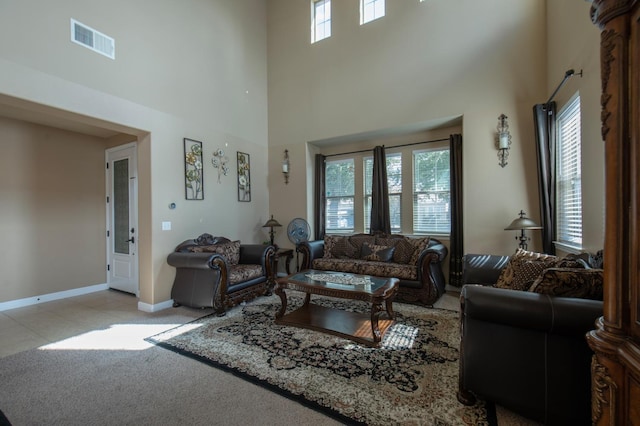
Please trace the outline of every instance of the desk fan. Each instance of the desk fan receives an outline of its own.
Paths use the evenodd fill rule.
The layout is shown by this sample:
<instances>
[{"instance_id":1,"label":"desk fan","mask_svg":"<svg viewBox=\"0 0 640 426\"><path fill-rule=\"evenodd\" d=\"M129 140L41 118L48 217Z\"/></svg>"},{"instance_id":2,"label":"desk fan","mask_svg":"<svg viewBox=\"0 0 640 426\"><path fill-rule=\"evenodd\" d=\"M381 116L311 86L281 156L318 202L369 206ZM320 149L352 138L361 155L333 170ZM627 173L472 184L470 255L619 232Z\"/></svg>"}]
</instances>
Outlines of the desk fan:
<instances>
[{"instance_id":1,"label":"desk fan","mask_svg":"<svg viewBox=\"0 0 640 426\"><path fill-rule=\"evenodd\" d=\"M300 270L299 269L299 258L298 245L309 240L310 228L309 224L305 219L301 218L295 218L288 224L287 229L287 234L289 239L292 243L296 245L296 271Z\"/></svg>"}]
</instances>

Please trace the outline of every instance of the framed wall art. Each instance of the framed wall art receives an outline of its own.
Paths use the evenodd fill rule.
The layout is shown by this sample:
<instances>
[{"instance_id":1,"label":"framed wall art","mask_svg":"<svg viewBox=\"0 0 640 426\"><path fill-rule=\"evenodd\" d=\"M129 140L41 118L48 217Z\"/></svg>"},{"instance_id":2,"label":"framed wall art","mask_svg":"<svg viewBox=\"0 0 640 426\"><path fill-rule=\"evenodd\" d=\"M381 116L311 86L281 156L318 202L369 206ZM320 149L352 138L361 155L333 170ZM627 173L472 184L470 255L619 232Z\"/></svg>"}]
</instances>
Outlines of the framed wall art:
<instances>
[{"instance_id":1,"label":"framed wall art","mask_svg":"<svg viewBox=\"0 0 640 426\"><path fill-rule=\"evenodd\" d=\"M237 159L238 181L238 201L243 202L250 202L251 200L250 170L250 155L246 153L237 152Z\"/></svg>"},{"instance_id":2,"label":"framed wall art","mask_svg":"<svg viewBox=\"0 0 640 426\"><path fill-rule=\"evenodd\" d=\"M186 138L184 138L185 172L185 196L186 200L204 200L203 185L203 173L202 150L202 142Z\"/></svg>"}]
</instances>

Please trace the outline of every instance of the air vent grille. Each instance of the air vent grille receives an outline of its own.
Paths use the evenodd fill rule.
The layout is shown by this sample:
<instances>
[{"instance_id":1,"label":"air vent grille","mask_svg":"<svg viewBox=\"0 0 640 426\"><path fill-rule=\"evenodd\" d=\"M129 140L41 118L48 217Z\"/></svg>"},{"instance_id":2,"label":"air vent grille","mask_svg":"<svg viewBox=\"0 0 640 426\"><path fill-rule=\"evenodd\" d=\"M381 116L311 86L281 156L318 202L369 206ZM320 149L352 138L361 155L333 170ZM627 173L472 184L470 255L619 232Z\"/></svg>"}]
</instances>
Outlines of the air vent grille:
<instances>
[{"instance_id":1,"label":"air vent grille","mask_svg":"<svg viewBox=\"0 0 640 426\"><path fill-rule=\"evenodd\" d=\"M115 43L114 39L96 30L73 19L71 19L71 41L81 45L110 58L115 60Z\"/></svg>"}]
</instances>

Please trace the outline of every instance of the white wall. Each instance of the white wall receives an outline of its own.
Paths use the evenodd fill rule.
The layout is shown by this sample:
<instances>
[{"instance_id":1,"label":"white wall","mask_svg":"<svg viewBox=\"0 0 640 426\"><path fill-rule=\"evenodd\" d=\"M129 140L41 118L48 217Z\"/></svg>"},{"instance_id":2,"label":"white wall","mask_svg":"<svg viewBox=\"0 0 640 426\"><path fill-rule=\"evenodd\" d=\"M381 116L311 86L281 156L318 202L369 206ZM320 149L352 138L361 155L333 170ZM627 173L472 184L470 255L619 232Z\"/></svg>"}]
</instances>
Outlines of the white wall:
<instances>
[{"instance_id":1,"label":"white wall","mask_svg":"<svg viewBox=\"0 0 640 426\"><path fill-rule=\"evenodd\" d=\"M120 132L137 135L139 139L141 302L155 305L169 299L174 270L165 263L166 256L182 240L207 232L249 242L262 242L265 235L261 225L268 219L267 163L266 6L262 0L226 1L206 1L202 0L138 2L115 0L108 3L93 1L88 2L30 0L18 2L2 2L0 17L0 69L0 100L8 104L26 101L70 120L85 121ZM183 137L203 141L205 168L204 201L184 201ZM114 61L70 42L70 21L72 17L116 39L116 57ZM237 150L251 154L253 190L251 203L237 203L235 154ZM229 175L218 184L210 162L212 151L225 147L231 159ZM43 295L51 290L45 281L35 284ZM172 221L173 231L161 231L161 221ZM0 288L0 302L9 298ZM170 202L176 202L178 208L169 211Z\"/></svg>"}]
</instances>

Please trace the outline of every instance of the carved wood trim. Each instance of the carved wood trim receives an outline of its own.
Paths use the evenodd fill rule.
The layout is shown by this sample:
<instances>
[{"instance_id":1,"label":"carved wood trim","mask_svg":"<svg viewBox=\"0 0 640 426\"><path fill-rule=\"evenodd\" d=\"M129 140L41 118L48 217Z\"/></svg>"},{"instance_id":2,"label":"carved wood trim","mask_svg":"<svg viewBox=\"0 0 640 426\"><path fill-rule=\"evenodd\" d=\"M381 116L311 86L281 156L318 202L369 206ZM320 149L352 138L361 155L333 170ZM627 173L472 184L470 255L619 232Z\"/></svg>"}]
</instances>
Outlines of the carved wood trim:
<instances>
[{"instance_id":1,"label":"carved wood trim","mask_svg":"<svg viewBox=\"0 0 640 426\"><path fill-rule=\"evenodd\" d=\"M636 0L593 0L590 14L592 22L602 29L607 22L616 17L629 12Z\"/></svg>"},{"instance_id":2,"label":"carved wood trim","mask_svg":"<svg viewBox=\"0 0 640 426\"><path fill-rule=\"evenodd\" d=\"M617 386L610 376L606 366L600 363L597 354L592 357L591 371L592 379L592 423L596 425L601 418L605 408L608 408L609 414L609 424L617 424L615 414Z\"/></svg>"}]
</instances>

